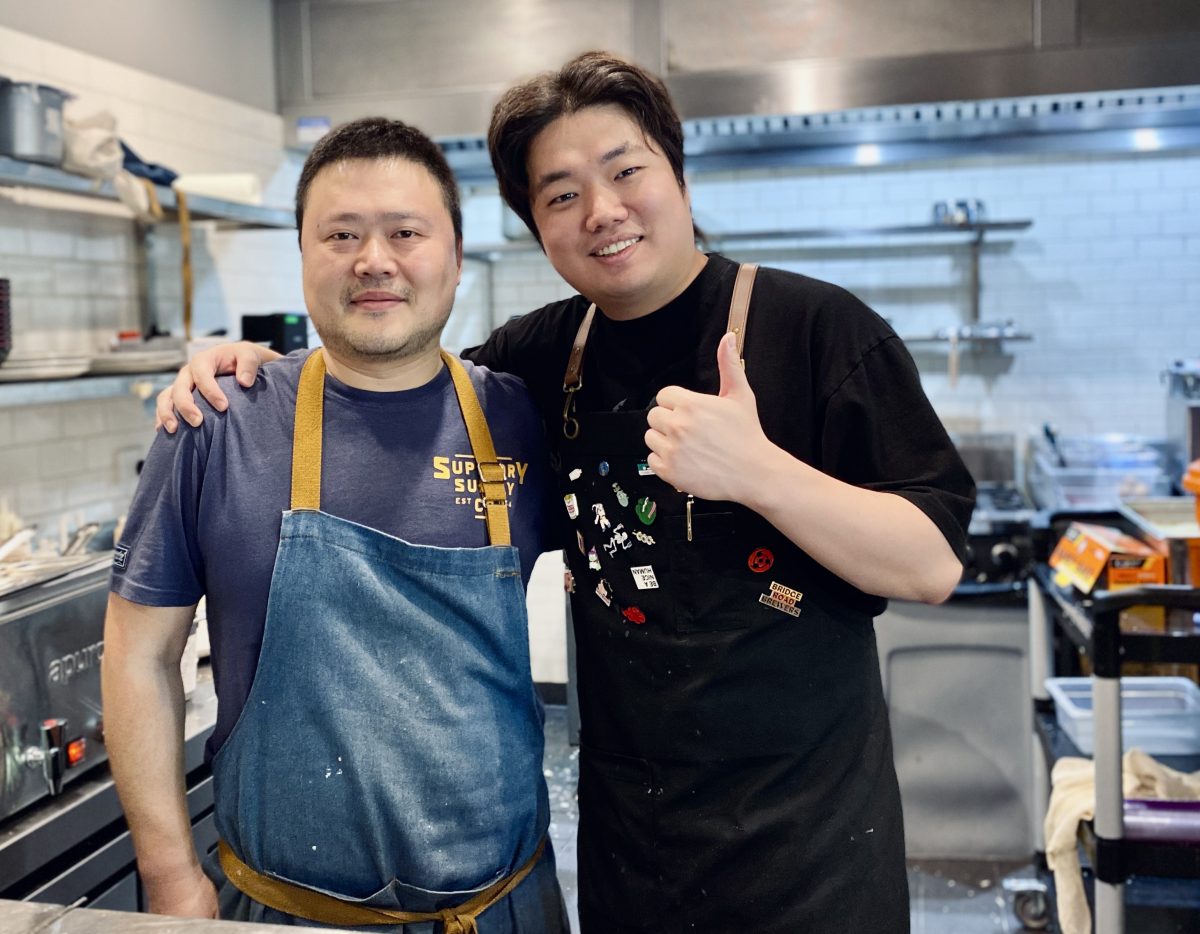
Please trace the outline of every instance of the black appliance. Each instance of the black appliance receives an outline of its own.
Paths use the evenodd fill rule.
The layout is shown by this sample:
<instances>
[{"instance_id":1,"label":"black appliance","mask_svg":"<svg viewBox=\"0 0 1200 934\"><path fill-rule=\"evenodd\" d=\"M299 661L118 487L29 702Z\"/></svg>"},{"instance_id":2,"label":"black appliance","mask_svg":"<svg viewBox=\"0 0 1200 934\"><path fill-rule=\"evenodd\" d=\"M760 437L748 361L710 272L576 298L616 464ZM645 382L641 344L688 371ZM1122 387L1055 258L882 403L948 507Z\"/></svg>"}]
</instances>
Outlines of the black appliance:
<instances>
[{"instance_id":1,"label":"black appliance","mask_svg":"<svg viewBox=\"0 0 1200 934\"><path fill-rule=\"evenodd\" d=\"M977 486L976 504L968 529L967 553L961 589L970 590L973 585L1011 585L1025 580L1030 574L1034 560L1034 546L1031 528L1036 513L1027 497L1012 483L980 482Z\"/></svg>"},{"instance_id":2,"label":"black appliance","mask_svg":"<svg viewBox=\"0 0 1200 934\"><path fill-rule=\"evenodd\" d=\"M103 740L99 663L103 652L103 629L112 553L93 554L25 563L18 575L8 568L0 588L0 820L46 797L60 794L64 786L108 759Z\"/></svg>"},{"instance_id":3,"label":"black appliance","mask_svg":"<svg viewBox=\"0 0 1200 934\"><path fill-rule=\"evenodd\" d=\"M308 317L303 314L291 312L283 312L259 315L242 315L242 339L249 341L268 344L271 349L282 354L308 347Z\"/></svg>"}]
</instances>

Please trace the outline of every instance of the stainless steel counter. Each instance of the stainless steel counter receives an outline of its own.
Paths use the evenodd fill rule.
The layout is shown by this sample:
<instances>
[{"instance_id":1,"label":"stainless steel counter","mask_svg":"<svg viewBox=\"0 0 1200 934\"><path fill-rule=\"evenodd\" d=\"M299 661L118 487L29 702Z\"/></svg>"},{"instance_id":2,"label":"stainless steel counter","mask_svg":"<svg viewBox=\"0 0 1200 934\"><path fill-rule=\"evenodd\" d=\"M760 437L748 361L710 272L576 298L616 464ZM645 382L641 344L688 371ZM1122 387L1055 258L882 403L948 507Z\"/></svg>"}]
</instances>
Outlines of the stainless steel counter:
<instances>
[{"instance_id":1,"label":"stainless steel counter","mask_svg":"<svg viewBox=\"0 0 1200 934\"><path fill-rule=\"evenodd\" d=\"M173 918L164 916L57 906L0 900L0 934L152 934L268 934L272 932L316 930L312 928L219 921Z\"/></svg>"}]
</instances>

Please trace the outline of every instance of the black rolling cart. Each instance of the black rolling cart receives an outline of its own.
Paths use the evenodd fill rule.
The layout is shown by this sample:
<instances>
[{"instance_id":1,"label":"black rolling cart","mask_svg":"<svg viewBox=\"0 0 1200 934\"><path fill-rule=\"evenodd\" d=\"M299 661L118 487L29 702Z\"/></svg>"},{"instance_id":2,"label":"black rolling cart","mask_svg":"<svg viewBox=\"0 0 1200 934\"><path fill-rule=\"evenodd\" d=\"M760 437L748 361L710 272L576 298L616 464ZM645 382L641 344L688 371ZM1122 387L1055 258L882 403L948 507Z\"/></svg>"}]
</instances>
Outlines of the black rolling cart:
<instances>
[{"instance_id":1,"label":"black rolling cart","mask_svg":"<svg viewBox=\"0 0 1200 934\"><path fill-rule=\"evenodd\" d=\"M1124 934L1126 903L1195 911L1195 930L1200 930L1200 844L1125 839L1122 785L1121 670L1129 662L1200 664L1200 633L1121 633L1119 622L1120 611L1135 606L1157 606L1200 613L1200 587L1165 585L1095 593L1088 598L1056 584L1048 564L1037 563L1030 585L1030 666L1035 736L1034 767L1035 800L1044 808L1049 796L1051 767L1058 758L1083 755L1061 728L1044 681L1057 672L1074 674L1080 657L1089 658L1092 668L1092 700L1095 736L1095 819L1085 831L1094 892L1093 911L1095 934ZM1030 928L1048 928L1054 910L1049 885L1018 892L1014 903L1018 918ZM1181 772L1200 770L1200 755L1154 756L1158 761ZM1043 815L1034 814L1039 875L1049 881L1044 855Z\"/></svg>"}]
</instances>

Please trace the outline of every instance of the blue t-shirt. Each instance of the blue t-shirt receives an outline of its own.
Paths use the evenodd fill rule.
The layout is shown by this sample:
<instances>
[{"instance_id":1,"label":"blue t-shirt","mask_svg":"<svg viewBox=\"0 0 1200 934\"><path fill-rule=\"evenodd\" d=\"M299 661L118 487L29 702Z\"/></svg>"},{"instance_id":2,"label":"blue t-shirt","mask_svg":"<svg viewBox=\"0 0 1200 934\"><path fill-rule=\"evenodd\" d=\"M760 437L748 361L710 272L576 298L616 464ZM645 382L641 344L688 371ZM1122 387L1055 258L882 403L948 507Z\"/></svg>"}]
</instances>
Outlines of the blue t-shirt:
<instances>
[{"instance_id":1,"label":"blue t-shirt","mask_svg":"<svg viewBox=\"0 0 1200 934\"><path fill-rule=\"evenodd\" d=\"M115 554L111 590L134 603L151 606L189 606L205 594L215 682L219 703L217 725L207 747L210 755L220 748L242 709L256 671L283 512L289 508L292 441L297 384L308 351L292 354L260 370L256 383L245 391L228 376L219 381L231 405L221 414L197 396L205 418L199 429L182 424L176 435L159 432L152 445ZM326 512L418 544L446 547L482 547L488 544L475 464L449 371L445 369L419 389L388 393L354 389L327 375L325 386L321 509ZM545 528L550 483L542 425L521 379L464 362L485 413L500 462L507 468L512 543L519 549L525 583L539 554L551 546Z\"/></svg>"}]
</instances>

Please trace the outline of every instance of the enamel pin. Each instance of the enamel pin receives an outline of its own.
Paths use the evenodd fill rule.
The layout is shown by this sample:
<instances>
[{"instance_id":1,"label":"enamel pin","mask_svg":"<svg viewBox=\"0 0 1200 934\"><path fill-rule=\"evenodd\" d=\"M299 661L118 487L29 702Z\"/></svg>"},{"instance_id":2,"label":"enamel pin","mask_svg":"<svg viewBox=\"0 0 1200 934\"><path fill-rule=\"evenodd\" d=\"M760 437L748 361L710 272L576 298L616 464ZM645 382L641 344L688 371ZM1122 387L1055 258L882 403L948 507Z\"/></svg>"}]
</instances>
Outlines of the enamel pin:
<instances>
[{"instance_id":1,"label":"enamel pin","mask_svg":"<svg viewBox=\"0 0 1200 934\"><path fill-rule=\"evenodd\" d=\"M635 513L640 521L645 525L651 525L655 521L657 513L657 504L647 496L639 499L635 507Z\"/></svg>"},{"instance_id":2,"label":"enamel pin","mask_svg":"<svg viewBox=\"0 0 1200 934\"><path fill-rule=\"evenodd\" d=\"M647 565L630 568L637 588L638 590L658 589L658 583L652 566Z\"/></svg>"},{"instance_id":3,"label":"enamel pin","mask_svg":"<svg viewBox=\"0 0 1200 934\"><path fill-rule=\"evenodd\" d=\"M768 593L761 594L758 599L761 604L777 609L794 617L798 617L802 611L797 605L804 595L800 592L771 581Z\"/></svg>"}]
</instances>

